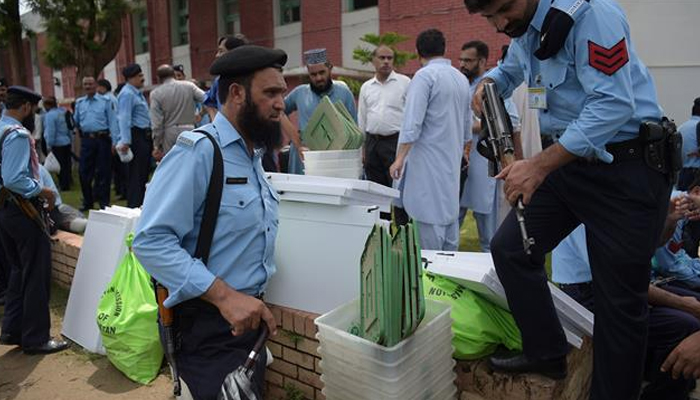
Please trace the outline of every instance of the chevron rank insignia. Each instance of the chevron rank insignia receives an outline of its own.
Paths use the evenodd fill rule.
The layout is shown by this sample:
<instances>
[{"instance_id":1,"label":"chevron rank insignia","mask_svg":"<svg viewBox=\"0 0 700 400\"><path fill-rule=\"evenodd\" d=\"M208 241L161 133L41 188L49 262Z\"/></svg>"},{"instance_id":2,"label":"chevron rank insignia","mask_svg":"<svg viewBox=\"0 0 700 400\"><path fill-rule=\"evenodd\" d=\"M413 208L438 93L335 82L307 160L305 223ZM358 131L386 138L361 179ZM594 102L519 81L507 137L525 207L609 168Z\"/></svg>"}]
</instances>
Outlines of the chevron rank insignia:
<instances>
[{"instance_id":1,"label":"chevron rank insignia","mask_svg":"<svg viewBox=\"0 0 700 400\"><path fill-rule=\"evenodd\" d=\"M606 48L591 41L588 42L589 56L589 64L594 68L610 76L616 72L629 62L629 55L625 37L616 44L610 48Z\"/></svg>"}]
</instances>

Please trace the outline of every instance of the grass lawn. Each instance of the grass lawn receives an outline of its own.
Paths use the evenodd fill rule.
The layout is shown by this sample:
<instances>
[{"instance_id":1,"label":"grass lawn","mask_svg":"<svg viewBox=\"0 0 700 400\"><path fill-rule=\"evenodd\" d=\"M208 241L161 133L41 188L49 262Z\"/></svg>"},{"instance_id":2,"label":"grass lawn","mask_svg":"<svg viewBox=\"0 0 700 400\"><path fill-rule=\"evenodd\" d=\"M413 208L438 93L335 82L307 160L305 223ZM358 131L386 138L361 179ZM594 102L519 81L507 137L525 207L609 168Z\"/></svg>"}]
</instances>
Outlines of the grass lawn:
<instances>
[{"instance_id":1,"label":"grass lawn","mask_svg":"<svg viewBox=\"0 0 700 400\"><path fill-rule=\"evenodd\" d=\"M63 203L71 206L77 209L80 209L82 205L82 195L79 177L78 176L78 168L76 163L73 167L73 183L70 191L61 191L60 193ZM112 205L126 206L126 200L117 200L117 196L114 191L114 186L110 184L111 188L110 200ZM56 174L52 174L54 181L58 188L58 178ZM99 208L99 204L95 200L95 208Z\"/></svg>"}]
</instances>

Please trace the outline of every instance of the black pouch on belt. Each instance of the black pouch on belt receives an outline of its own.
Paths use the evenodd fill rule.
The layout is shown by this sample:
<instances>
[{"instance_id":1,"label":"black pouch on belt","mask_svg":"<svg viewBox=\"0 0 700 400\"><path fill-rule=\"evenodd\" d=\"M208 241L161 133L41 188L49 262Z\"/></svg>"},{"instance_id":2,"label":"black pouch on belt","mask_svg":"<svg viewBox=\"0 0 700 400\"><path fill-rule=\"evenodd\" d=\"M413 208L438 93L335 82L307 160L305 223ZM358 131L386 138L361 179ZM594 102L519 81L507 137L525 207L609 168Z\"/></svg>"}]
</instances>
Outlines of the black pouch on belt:
<instances>
[{"instance_id":1,"label":"black pouch on belt","mask_svg":"<svg viewBox=\"0 0 700 400\"><path fill-rule=\"evenodd\" d=\"M651 168L661 173L669 175L674 183L682 166L682 156L681 152L682 142L682 137L676 130L675 124L671 121L664 117L660 123L652 122L645 122L640 125L640 139L644 147L644 158L647 165Z\"/></svg>"}]
</instances>

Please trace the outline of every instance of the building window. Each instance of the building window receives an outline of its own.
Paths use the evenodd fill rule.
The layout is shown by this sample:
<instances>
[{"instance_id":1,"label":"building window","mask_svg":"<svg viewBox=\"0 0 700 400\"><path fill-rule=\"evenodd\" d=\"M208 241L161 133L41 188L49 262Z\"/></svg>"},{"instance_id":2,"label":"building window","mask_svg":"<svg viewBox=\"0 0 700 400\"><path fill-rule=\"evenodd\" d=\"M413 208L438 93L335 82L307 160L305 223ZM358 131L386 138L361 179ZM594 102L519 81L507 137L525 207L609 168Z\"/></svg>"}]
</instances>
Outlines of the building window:
<instances>
[{"instance_id":1,"label":"building window","mask_svg":"<svg viewBox=\"0 0 700 400\"><path fill-rule=\"evenodd\" d=\"M149 51L149 44L148 23L147 14L144 10L134 15L133 22L132 22L134 42L134 49L136 54L140 54L145 53Z\"/></svg>"},{"instance_id":2,"label":"building window","mask_svg":"<svg viewBox=\"0 0 700 400\"><path fill-rule=\"evenodd\" d=\"M176 46L184 45L189 43L189 21L188 0L171 0L172 20L172 29L171 29L173 45Z\"/></svg>"},{"instance_id":3,"label":"building window","mask_svg":"<svg viewBox=\"0 0 700 400\"><path fill-rule=\"evenodd\" d=\"M378 6L378 0L347 0L347 11L353 11L362 9L367 8L374 7Z\"/></svg>"},{"instance_id":4,"label":"building window","mask_svg":"<svg viewBox=\"0 0 700 400\"><path fill-rule=\"evenodd\" d=\"M299 22L301 19L300 6L301 0L279 0L280 8L280 25L291 24L289 23Z\"/></svg>"},{"instance_id":5,"label":"building window","mask_svg":"<svg viewBox=\"0 0 700 400\"><path fill-rule=\"evenodd\" d=\"M221 23L219 31L220 35L233 35L240 32L240 17L239 0L220 0L220 7Z\"/></svg>"}]
</instances>

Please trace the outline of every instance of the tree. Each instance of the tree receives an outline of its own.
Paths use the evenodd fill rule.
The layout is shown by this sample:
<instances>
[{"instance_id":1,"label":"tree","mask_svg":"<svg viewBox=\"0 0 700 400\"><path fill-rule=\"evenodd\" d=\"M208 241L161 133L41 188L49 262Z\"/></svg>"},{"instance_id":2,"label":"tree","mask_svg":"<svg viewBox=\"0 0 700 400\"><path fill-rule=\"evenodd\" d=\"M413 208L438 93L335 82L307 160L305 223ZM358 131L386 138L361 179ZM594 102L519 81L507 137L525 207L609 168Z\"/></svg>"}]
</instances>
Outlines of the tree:
<instances>
[{"instance_id":1,"label":"tree","mask_svg":"<svg viewBox=\"0 0 700 400\"><path fill-rule=\"evenodd\" d=\"M4 0L0 5L0 47L7 48L9 53L11 72L9 79L10 84L15 85L24 85L26 81L26 72L25 59L23 51L22 36L22 26L19 13L19 0Z\"/></svg>"},{"instance_id":2,"label":"tree","mask_svg":"<svg viewBox=\"0 0 700 400\"><path fill-rule=\"evenodd\" d=\"M27 0L28 5L43 18L47 36L47 47L42 53L43 61L52 68L57 69L72 66L77 67L75 87L75 94L82 93L82 78L88 76L96 76L116 55L121 45L122 33L122 18L136 6L135 1L123 0Z\"/></svg>"},{"instance_id":3,"label":"tree","mask_svg":"<svg viewBox=\"0 0 700 400\"><path fill-rule=\"evenodd\" d=\"M395 54L394 61L394 65L398 70L410 60L417 58L417 55L411 52L401 51L396 48L396 45L409 39L409 37L395 32L387 32L381 35L373 34L369 33L360 38L361 41L372 45L376 48L381 45L385 45L392 49ZM373 49L368 49L358 45L353 52L353 59L360 61L363 65L371 62Z\"/></svg>"}]
</instances>

